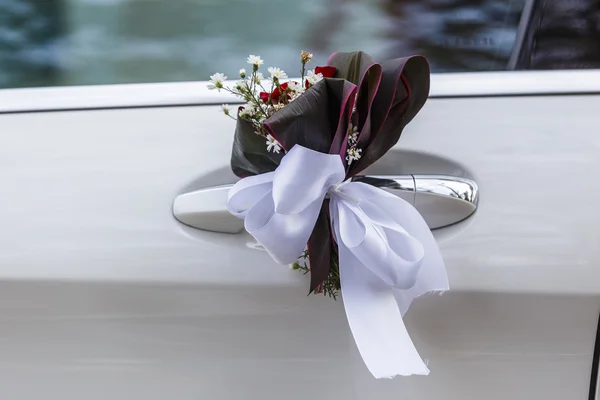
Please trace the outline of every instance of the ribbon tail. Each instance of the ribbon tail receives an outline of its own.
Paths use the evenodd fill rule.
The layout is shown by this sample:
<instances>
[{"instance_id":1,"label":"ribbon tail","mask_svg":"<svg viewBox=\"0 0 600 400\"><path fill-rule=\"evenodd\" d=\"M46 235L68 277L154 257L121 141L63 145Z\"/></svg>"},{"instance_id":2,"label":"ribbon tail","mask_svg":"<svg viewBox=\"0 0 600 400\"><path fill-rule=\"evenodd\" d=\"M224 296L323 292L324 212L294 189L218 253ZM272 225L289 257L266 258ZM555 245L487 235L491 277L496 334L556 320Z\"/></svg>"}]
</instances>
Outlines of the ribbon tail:
<instances>
[{"instance_id":1,"label":"ribbon tail","mask_svg":"<svg viewBox=\"0 0 600 400\"><path fill-rule=\"evenodd\" d=\"M432 233L426 222L418 211L410 204L398 198L397 205L394 209L395 213L402 213L402 226L415 238L421 243L424 249L424 256L418 273L416 282L414 286L407 290L393 289L402 315L406 313L411 304L414 299L427 293L434 292L441 293L449 290L449 282L447 273L442 256L435 238Z\"/></svg>"},{"instance_id":2,"label":"ribbon tail","mask_svg":"<svg viewBox=\"0 0 600 400\"><path fill-rule=\"evenodd\" d=\"M367 367L376 379L391 378L397 375L407 376L412 375L429 375L429 370L419 355L406 329L397 303L392 288L384 284L353 255L347 247L339 242L340 271L341 289L343 301L349 325L359 351Z\"/></svg>"}]
</instances>

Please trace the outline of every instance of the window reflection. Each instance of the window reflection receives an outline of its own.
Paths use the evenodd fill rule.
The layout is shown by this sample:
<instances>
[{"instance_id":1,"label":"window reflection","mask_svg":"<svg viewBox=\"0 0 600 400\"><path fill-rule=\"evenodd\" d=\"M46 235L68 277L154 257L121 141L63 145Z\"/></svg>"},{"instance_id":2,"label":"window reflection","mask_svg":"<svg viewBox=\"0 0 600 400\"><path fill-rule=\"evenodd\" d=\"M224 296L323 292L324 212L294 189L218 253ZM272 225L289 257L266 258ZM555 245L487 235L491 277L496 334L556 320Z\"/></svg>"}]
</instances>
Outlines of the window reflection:
<instances>
[{"instance_id":1,"label":"window reflection","mask_svg":"<svg viewBox=\"0 0 600 400\"><path fill-rule=\"evenodd\" d=\"M591 0L556 0L552 1L527 1L524 15L528 15L526 24L522 24L519 37L515 44L514 63L516 69L584 69L600 67L600 2Z\"/></svg>"},{"instance_id":2,"label":"window reflection","mask_svg":"<svg viewBox=\"0 0 600 400\"><path fill-rule=\"evenodd\" d=\"M590 40L587 49L573 39L573 45L554 39L561 28L546 29L546 38L536 31L541 14L548 21L549 10L539 10L549 2L557 17L574 3L585 11L566 13L574 16L571 25L579 27L577 18L595 18L583 5L586 0L545 2L524 0L174 0L0 0L0 87L21 87L205 80L217 70L233 78L249 53L260 54L267 64L281 67L292 76L297 74L299 49L306 49L315 53L315 64L323 63L332 51L365 50L378 59L424 53L429 58L434 72L480 71L532 68L553 68L560 64L548 62L553 57L543 54L532 54L535 42L545 44L543 50L561 60L563 67L596 67L600 41ZM593 62L564 62L571 50ZM528 8L535 11L523 16ZM547 50L558 47L558 53Z\"/></svg>"},{"instance_id":3,"label":"window reflection","mask_svg":"<svg viewBox=\"0 0 600 400\"><path fill-rule=\"evenodd\" d=\"M19 0L0 0L0 87L11 87L44 86L60 84L60 70L59 49L63 33L65 13L60 0L27 1Z\"/></svg>"}]
</instances>

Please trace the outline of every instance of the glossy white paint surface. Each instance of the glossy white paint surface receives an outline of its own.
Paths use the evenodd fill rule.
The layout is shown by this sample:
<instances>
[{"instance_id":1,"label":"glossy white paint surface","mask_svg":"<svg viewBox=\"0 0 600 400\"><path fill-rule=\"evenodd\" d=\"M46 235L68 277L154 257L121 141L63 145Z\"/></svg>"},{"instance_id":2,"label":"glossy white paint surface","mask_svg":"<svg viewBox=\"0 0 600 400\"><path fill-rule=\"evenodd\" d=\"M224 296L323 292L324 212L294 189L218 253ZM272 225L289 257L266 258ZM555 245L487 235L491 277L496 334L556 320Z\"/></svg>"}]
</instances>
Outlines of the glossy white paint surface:
<instances>
[{"instance_id":1,"label":"glossy white paint surface","mask_svg":"<svg viewBox=\"0 0 600 400\"><path fill-rule=\"evenodd\" d=\"M0 215L4 225L12 228L0 230L0 238L6 248L0 255L0 276L12 279L61 279L192 282L215 284L291 283L288 271L273 268L265 254L249 249L250 235L221 235L184 228L172 217L172 200L189 189L234 182L234 178L228 167L234 122L221 116L216 106L1 115L0 178L10 196L5 197ZM600 191L595 190L594 177L600 170L600 136L594 134L596 111L600 106L600 97L575 96L431 100L407 129L398 147L371 170L377 173L400 174L448 174L473 176L480 187L480 205L474 216L464 222L437 232L448 268L453 289L476 290L600 294L599 256ZM420 153L460 162L458 167L451 163L435 162ZM257 266L240 275L238 261ZM43 262L36 261L36 254L43 255Z\"/></svg>"},{"instance_id":2,"label":"glossy white paint surface","mask_svg":"<svg viewBox=\"0 0 600 400\"><path fill-rule=\"evenodd\" d=\"M431 377L373 381L359 359L345 322L342 303L306 296L307 278L273 262L246 236L201 232L178 224L171 214L173 199L180 193L235 181L228 166L234 122L220 115L218 106L103 110L0 115L0 181L3 185L0 221L0 398L33 399L47 393L60 394L62 399L158 399L171 398L360 399L572 399L586 397L600 297L599 191L595 182L600 169L600 137L596 133L600 96L432 99L409 126L396 149L370 169L373 174L448 174L473 178L480 186L479 210L468 220L436 233L448 267L452 293L417 300L408 315L409 329L423 355L430 360Z\"/></svg>"},{"instance_id":3,"label":"glossy white paint surface","mask_svg":"<svg viewBox=\"0 0 600 400\"><path fill-rule=\"evenodd\" d=\"M89 86L83 87L63 87L16 89L0 90L0 112L12 112L101 108L193 105L231 103L239 103L238 99L226 93L208 90L205 82L182 82L180 83L167 83ZM430 96L435 97L456 97L541 94L600 93L600 70L579 70L577 71L523 71L432 74Z\"/></svg>"},{"instance_id":4,"label":"glossy white paint surface","mask_svg":"<svg viewBox=\"0 0 600 400\"><path fill-rule=\"evenodd\" d=\"M236 217L229 212L227 208L228 195L232 185L220 185L184 193L176 197L173 202L173 214L176 219L187 226L213 232L234 234L242 232L244 228L244 221Z\"/></svg>"},{"instance_id":5,"label":"glossy white paint surface","mask_svg":"<svg viewBox=\"0 0 600 400\"><path fill-rule=\"evenodd\" d=\"M43 283L5 283L0 286L0 395L6 399L25 400L53 397L70 400L115 400L214 399L359 400L400 399L491 400L586 399L598 302L595 298L496 294L454 293L420 299L407 314L407 324L423 356L429 358L430 376L375 381L364 367L348 330L342 303L319 297L306 297L305 288L264 287L170 286L57 284Z\"/></svg>"}]
</instances>

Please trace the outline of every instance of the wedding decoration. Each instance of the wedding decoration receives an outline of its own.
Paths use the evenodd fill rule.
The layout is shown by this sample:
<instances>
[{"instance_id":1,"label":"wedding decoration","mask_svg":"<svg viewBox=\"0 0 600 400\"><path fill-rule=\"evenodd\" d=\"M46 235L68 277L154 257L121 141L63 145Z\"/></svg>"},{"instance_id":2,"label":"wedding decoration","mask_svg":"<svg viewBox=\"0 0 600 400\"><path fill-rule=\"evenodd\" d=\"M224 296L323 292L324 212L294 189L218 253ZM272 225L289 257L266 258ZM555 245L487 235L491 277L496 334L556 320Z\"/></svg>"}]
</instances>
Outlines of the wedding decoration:
<instances>
[{"instance_id":1,"label":"wedding decoration","mask_svg":"<svg viewBox=\"0 0 600 400\"><path fill-rule=\"evenodd\" d=\"M363 52L333 53L325 66L307 69L313 55L303 50L300 54L299 80L290 79L280 68L268 67L266 78L261 71L264 61L258 56L250 55L246 61L251 67L239 71L239 79L231 86L226 85L227 77L219 72L211 76L209 88L230 92L246 102L234 113L228 105L221 106L225 115L237 120L231 162L232 171L242 179L229 191L228 209L234 215L243 219L246 230L262 245L275 261L310 275L309 293L320 293L335 298L341 293L350 328L365 364L376 378L389 378L399 375L426 375L429 371L412 343L402 319L413 299L429 292L442 292L448 289L448 280L443 261L435 240L425 221L412 205L388 192L361 182L353 182L352 178L376 161L396 144L404 128L424 105L429 93L429 66L425 57L415 56L390 60L379 64Z\"/></svg>"}]
</instances>

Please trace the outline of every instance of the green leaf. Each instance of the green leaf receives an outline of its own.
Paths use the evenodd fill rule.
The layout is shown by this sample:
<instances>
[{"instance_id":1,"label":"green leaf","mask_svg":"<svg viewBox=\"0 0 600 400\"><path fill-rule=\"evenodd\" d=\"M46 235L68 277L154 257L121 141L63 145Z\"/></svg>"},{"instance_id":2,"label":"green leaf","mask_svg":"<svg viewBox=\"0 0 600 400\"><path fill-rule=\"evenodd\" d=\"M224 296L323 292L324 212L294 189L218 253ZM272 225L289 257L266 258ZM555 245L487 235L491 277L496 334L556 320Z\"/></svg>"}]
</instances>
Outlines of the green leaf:
<instances>
[{"instance_id":1,"label":"green leaf","mask_svg":"<svg viewBox=\"0 0 600 400\"><path fill-rule=\"evenodd\" d=\"M336 77L347 79L357 85L359 89L356 104L356 110L358 118L359 140L359 147L363 147L368 143L371 136L371 111L374 99L380 84L382 73L381 65L377 63L374 59L367 54L361 51L346 53L333 53L328 60L328 65L333 66L337 69ZM346 137L340 150L340 154L345 155L347 138Z\"/></svg>"},{"instance_id":2,"label":"green leaf","mask_svg":"<svg viewBox=\"0 0 600 400\"><path fill-rule=\"evenodd\" d=\"M327 78L320 81L298 98L271 116L263 125L264 129L275 138L287 151L297 144L319 152L329 153L336 133L347 130L347 123L339 123L343 115L348 113L350 105L349 99L356 90L356 86L344 79Z\"/></svg>"},{"instance_id":3,"label":"green leaf","mask_svg":"<svg viewBox=\"0 0 600 400\"><path fill-rule=\"evenodd\" d=\"M343 52L333 53L328 59L327 64L336 68L337 69L335 77L345 79L353 83L358 86L368 73L374 66L380 71L379 64L371 57L367 54L361 51L354 52Z\"/></svg>"},{"instance_id":4,"label":"green leaf","mask_svg":"<svg viewBox=\"0 0 600 400\"><path fill-rule=\"evenodd\" d=\"M231 167L235 175L239 177L245 177L273 171L279 164L283 155L283 150L279 154L272 152L268 152L265 138L257 134L254 126L250 122L239 117L238 115L236 128L234 136L231 160Z\"/></svg>"},{"instance_id":5,"label":"green leaf","mask_svg":"<svg viewBox=\"0 0 600 400\"><path fill-rule=\"evenodd\" d=\"M422 107L428 98L430 85L430 74L429 65L425 57L419 56L410 57L391 60L382 63L382 79L372 105L372 114L370 119L372 135L363 150L362 157L350 171L350 176L355 175L379 159L397 143L405 126L410 122Z\"/></svg>"},{"instance_id":6,"label":"green leaf","mask_svg":"<svg viewBox=\"0 0 600 400\"><path fill-rule=\"evenodd\" d=\"M308 255L309 257L311 278L310 283L309 293L311 293L329 277L331 265L331 254L332 238L330 228L330 222L328 214L329 201L324 201L315 225L308 242Z\"/></svg>"}]
</instances>

